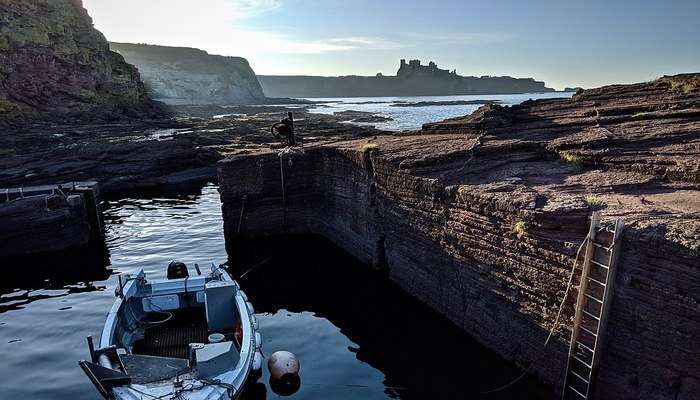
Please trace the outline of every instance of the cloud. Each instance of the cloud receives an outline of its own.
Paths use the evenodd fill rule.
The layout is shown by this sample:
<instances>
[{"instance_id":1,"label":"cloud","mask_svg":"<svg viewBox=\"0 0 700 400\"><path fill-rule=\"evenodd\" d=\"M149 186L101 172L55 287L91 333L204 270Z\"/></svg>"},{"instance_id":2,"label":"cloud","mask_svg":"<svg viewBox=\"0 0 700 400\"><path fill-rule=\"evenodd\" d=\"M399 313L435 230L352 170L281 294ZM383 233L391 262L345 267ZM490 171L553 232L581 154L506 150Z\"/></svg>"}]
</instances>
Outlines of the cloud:
<instances>
[{"instance_id":1,"label":"cloud","mask_svg":"<svg viewBox=\"0 0 700 400\"><path fill-rule=\"evenodd\" d=\"M402 43L378 37L347 37L343 38L337 38L329 39L328 42L333 44L344 45L351 49L381 50L388 50L400 48L411 47L412 44Z\"/></svg>"},{"instance_id":2,"label":"cloud","mask_svg":"<svg viewBox=\"0 0 700 400\"><path fill-rule=\"evenodd\" d=\"M251 17L266 13L277 9L282 6L282 0L236 0L235 2L237 6L242 12L245 17Z\"/></svg>"},{"instance_id":3,"label":"cloud","mask_svg":"<svg viewBox=\"0 0 700 400\"><path fill-rule=\"evenodd\" d=\"M197 47L213 54L234 55L249 57L271 54L319 54L360 49L381 50L400 47L400 44L380 38L358 37L320 39L312 40L293 38L283 33L246 29L245 20L278 10L283 4L282 0L207 0L206 5L190 0L84 0L84 4L93 18L96 26L110 41L156 44L170 46Z\"/></svg>"},{"instance_id":4,"label":"cloud","mask_svg":"<svg viewBox=\"0 0 700 400\"><path fill-rule=\"evenodd\" d=\"M430 33L409 33L405 34L406 37L422 43L432 43L456 45L466 45L477 46L490 45L507 41L513 36L509 33L503 32L451 32L438 34Z\"/></svg>"}]
</instances>

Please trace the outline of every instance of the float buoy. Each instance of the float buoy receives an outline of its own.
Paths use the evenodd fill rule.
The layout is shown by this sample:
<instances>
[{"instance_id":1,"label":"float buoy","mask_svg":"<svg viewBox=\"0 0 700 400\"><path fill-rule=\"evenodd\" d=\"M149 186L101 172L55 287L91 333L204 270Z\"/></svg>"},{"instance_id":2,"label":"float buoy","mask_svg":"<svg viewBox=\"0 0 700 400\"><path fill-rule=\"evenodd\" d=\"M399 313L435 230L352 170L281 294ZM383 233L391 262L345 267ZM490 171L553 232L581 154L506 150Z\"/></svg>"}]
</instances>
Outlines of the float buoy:
<instances>
[{"instance_id":1,"label":"float buoy","mask_svg":"<svg viewBox=\"0 0 700 400\"><path fill-rule=\"evenodd\" d=\"M268 360L268 367L272 379L279 381L293 381L299 378L300 363L293 353L286 351L277 351L272 354Z\"/></svg>"}]
</instances>

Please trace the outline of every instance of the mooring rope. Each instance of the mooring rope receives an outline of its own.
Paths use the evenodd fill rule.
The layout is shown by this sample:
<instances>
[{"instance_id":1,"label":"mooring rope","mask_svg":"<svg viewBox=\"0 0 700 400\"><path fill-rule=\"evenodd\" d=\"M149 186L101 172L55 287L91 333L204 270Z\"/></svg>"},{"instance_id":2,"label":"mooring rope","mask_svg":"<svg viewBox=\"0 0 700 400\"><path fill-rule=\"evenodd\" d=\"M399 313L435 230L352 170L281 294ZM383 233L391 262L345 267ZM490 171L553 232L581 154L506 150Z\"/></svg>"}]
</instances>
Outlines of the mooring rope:
<instances>
[{"instance_id":1,"label":"mooring rope","mask_svg":"<svg viewBox=\"0 0 700 400\"><path fill-rule=\"evenodd\" d=\"M560 317L567 299L569 291L570 291L573 283L573 279L580 255L582 250L590 238L586 237L579 247L576 254L566 290L562 300L560 304L558 312L554 323L544 344L545 348L547 346L557 327L559 322Z\"/></svg>"},{"instance_id":2,"label":"mooring rope","mask_svg":"<svg viewBox=\"0 0 700 400\"><path fill-rule=\"evenodd\" d=\"M300 147L295 147L289 146L282 149L278 152L278 156L280 164L281 191L282 195L283 209L283 229L286 230L287 224L286 201L285 182L283 160L284 156L287 155L289 156L288 162L290 166L293 165L292 159L292 155L297 154L304 154L304 150Z\"/></svg>"},{"instance_id":3,"label":"mooring rope","mask_svg":"<svg viewBox=\"0 0 700 400\"><path fill-rule=\"evenodd\" d=\"M557 327L569 292L571 289L575 272L582 249L589 239L587 236L579 247L576 254L566 290L558 311L554 324L551 329L547 338L544 343L544 347L546 348ZM481 393L483 394L489 394L502 391L516 384L530 372L531 372L531 368L527 368L522 374L509 383L500 387L487 391Z\"/></svg>"},{"instance_id":4,"label":"mooring rope","mask_svg":"<svg viewBox=\"0 0 700 400\"><path fill-rule=\"evenodd\" d=\"M286 231L287 222L286 219L286 204L285 183L284 178L283 157L281 152L279 155L280 171L281 181L281 185L282 203L283 209L283 231Z\"/></svg>"},{"instance_id":5,"label":"mooring rope","mask_svg":"<svg viewBox=\"0 0 700 400\"><path fill-rule=\"evenodd\" d=\"M238 225L237 228L237 235L240 236L243 219L245 208L247 197L247 195L243 195L241 202L241 208Z\"/></svg>"}]
</instances>

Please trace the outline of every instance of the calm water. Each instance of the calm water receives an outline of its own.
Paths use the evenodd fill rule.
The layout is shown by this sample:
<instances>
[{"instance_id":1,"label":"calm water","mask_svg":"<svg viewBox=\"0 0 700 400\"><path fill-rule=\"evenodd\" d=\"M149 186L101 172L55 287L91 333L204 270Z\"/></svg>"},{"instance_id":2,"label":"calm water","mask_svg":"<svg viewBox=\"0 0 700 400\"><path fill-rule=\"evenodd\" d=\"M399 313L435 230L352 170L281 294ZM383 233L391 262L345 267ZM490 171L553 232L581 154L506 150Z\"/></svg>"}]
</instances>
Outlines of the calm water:
<instances>
[{"instance_id":1,"label":"calm water","mask_svg":"<svg viewBox=\"0 0 700 400\"><path fill-rule=\"evenodd\" d=\"M409 107L392 107L398 102L407 102L411 103L418 102L492 100L499 100L501 105L508 106L518 104L529 99L560 98L570 98L574 93L552 92L548 93L515 94L507 95L475 95L453 96L425 96L403 97L360 97L338 98L314 98L309 100L331 102L309 110L313 112L330 114L334 112L352 110L369 112L392 118L394 121L362 124L363 125L373 125L380 129L395 131L418 129L425 123L466 115L471 113L483 104L443 106Z\"/></svg>"},{"instance_id":2,"label":"calm water","mask_svg":"<svg viewBox=\"0 0 700 400\"><path fill-rule=\"evenodd\" d=\"M373 271L321 239L287 238L271 243L254 244L248 260L232 266L238 273L268 256L270 261L247 274L240 282L257 308L266 356L281 348L296 353L302 363L302 386L291 398L300 399L465 398L522 399L547 397L547 390L528 377L509 388L491 395L482 393L508 383L521 372L483 347ZM220 205L215 185L170 192L144 193L105 202L106 246L79 254L39 260L16 260L4 263L0 292L0 399L96 399L97 393L77 365L77 361L88 357L85 336L99 336L107 312L113 302L118 273L135 273L142 267L151 278L163 278L167 264L174 259L202 265L226 262ZM353 109L393 116L396 120L382 126L386 129L412 129L426 122L469 113L479 106L454 106L407 108L389 107L395 101L471 100L475 98L498 99L509 105L537 96L564 96L560 94L537 95L335 99L330 108L318 108L318 113ZM267 372L247 394L248 399L278 398L268 385ZM354 104L368 101L383 102L378 104Z\"/></svg>"},{"instance_id":3,"label":"calm water","mask_svg":"<svg viewBox=\"0 0 700 400\"><path fill-rule=\"evenodd\" d=\"M262 331L265 355L282 348L297 353L302 365L302 386L292 399L473 398L537 398L543 389L528 378L506 391L484 397L480 393L508 382L520 374L518 370L480 346L449 323L398 289L381 275L320 239L288 238L258 248L273 257L240 280L255 305ZM190 192L163 194L108 201L106 210L107 256L85 255L74 261L55 258L38 270L20 262L3 268L12 272L3 279L0 289L0 391L2 399L93 399L98 396L77 365L77 361L88 357L85 339L87 335L99 336L106 313L113 301L117 273L133 273L143 267L150 277L163 277L169 260L179 259L191 265L197 261L201 265L226 260L218 193L215 186L208 185ZM278 398L268 385L266 371L259 385L250 389L248 399ZM242 263L233 267L240 272L248 267Z\"/></svg>"}]
</instances>

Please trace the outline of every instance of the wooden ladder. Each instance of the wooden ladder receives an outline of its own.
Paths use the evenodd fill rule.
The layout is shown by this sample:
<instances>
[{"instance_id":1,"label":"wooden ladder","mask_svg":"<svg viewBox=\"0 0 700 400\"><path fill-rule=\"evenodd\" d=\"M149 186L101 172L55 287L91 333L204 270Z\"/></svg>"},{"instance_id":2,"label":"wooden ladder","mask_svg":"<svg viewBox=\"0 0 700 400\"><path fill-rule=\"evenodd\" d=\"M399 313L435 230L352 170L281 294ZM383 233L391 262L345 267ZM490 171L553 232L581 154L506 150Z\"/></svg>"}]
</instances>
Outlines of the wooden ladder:
<instances>
[{"instance_id":1,"label":"wooden ladder","mask_svg":"<svg viewBox=\"0 0 700 400\"><path fill-rule=\"evenodd\" d=\"M619 257L624 224L621 219L616 220L613 230L600 224L600 216L598 212L593 212L591 219L577 300L569 351L569 356L562 395L562 399L591 399L593 395L593 386L601 356L603 340L612 297L617 261Z\"/></svg>"}]
</instances>

